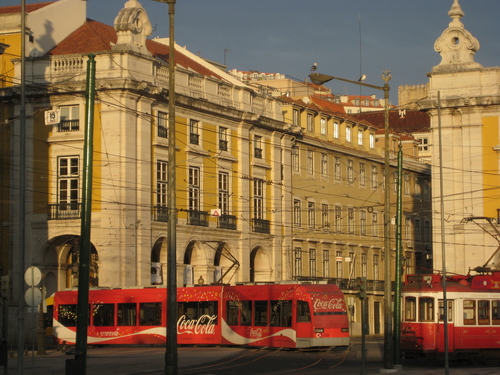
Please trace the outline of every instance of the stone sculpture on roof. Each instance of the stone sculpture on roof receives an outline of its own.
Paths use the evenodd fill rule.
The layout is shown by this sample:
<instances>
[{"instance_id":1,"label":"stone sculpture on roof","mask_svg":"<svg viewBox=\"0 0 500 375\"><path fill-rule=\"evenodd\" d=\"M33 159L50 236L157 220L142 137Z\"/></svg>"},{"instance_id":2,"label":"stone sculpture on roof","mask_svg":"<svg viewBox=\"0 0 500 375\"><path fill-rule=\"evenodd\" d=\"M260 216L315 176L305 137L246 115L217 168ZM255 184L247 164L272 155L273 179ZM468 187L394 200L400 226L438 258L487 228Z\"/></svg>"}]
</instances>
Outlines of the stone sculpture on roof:
<instances>
[{"instance_id":1,"label":"stone sculpture on roof","mask_svg":"<svg viewBox=\"0 0 500 375\"><path fill-rule=\"evenodd\" d=\"M481 64L474 62L474 58L475 52L479 50L480 46L479 42L470 32L465 29L461 19L464 14L457 0L455 0L448 14L452 19L448 27L436 41L434 47L435 51L439 52L442 58L440 64L434 67L431 71L437 72L483 68Z\"/></svg>"},{"instance_id":2,"label":"stone sculpture on roof","mask_svg":"<svg viewBox=\"0 0 500 375\"><path fill-rule=\"evenodd\" d=\"M152 34L152 27L148 15L138 0L129 0L120 11L114 21L114 27L117 34L117 43L111 48L114 50L133 51L147 55L151 55L146 46L146 38Z\"/></svg>"}]
</instances>

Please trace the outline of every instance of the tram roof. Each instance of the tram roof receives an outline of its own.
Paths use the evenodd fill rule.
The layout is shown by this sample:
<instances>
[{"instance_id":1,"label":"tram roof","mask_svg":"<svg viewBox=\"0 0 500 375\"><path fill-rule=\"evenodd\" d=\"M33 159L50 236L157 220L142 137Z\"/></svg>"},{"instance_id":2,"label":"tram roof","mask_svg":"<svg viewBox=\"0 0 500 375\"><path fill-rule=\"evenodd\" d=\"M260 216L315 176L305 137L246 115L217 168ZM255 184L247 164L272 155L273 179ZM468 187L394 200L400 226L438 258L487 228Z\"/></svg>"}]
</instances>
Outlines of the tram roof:
<instances>
[{"instance_id":1,"label":"tram roof","mask_svg":"<svg viewBox=\"0 0 500 375\"><path fill-rule=\"evenodd\" d=\"M477 292L482 291L495 291L500 292L500 272L495 271L490 274L480 275L451 275L446 277L446 288L452 290L460 291L473 290ZM404 291L422 291L434 289L437 291L443 289L443 276L439 274L420 274L416 275L406 275Z\"/></svg>"}]
</instances>

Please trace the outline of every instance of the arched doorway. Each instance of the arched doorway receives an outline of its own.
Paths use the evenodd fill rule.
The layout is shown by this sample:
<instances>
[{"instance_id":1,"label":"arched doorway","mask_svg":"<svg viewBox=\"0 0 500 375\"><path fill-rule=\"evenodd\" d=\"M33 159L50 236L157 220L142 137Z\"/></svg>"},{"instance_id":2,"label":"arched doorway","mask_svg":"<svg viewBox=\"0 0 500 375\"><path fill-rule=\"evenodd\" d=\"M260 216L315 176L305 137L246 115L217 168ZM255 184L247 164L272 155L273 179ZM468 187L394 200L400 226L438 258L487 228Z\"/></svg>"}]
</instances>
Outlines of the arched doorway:
<instances>
[{"instance_id":1,"label":"arched doorway","mask_svg":"<svg viewBox=\"0 0 500 375\"><path fill-rule=\"evenodd\" d=\"M207 256L207 252L204 246L204 242L193 240L187 245L184 257L184 263L185 267L183 284L186 285L203 284L207 282L212 282L213 276L208 274L208 265L213 266L208 263L212 261Z\"/></svg>"},{"instance_id":2,"label":"arched doorway","mask_svg":"<svg viewBox=\"0 0 500 375\"><path fill-rule=\"evenodd\" d=\"M67 266L66 271L66 287L69 288L78 286L78 278L80 259L80 237L74 237L72 242L72 246L67 253L66 262ZM90 265L89 286L94 287L98 286L98 256L97 251L91 243Z\"/></svg>"},{"instance_id":3,"label":"arched doorway","mask_svg":"<svg viewBox=\"0 0 500 375\"><path fill-rule=\"evenodd\" d=\"M263 247L258 246L253 249L250 255L250 282L267 282L272 281L272 272L270 260L267 251L262 248Z\"/></svg>"},{"instance_id":4,"label":"arched doorway","mask_svg":"<svg viewBox=\"0 0 500 375\"><path fill-rule=\"evenodd\" d=\"M215 250L214 264L215 268L214 273L214 283L218 283L227 284L231 283L231 281L236 280L235 276L240 266L240 264L236 258L233 255L228 245L223 242L219 242Z\"/></svg>"},{"instance_id":5,"label":"arched doorway","mask_svg":"<svg viewBox=\"0 0 500 375\"><path fill-rule=\"evenodd\" d=\"M166 246L167 242L165 237L160 237L155 243L151 252L151 285L162 285L164 280L163 273L163 269L161 261L162 249L165 258L166 256Z\"/></svg>"}]
</instances>

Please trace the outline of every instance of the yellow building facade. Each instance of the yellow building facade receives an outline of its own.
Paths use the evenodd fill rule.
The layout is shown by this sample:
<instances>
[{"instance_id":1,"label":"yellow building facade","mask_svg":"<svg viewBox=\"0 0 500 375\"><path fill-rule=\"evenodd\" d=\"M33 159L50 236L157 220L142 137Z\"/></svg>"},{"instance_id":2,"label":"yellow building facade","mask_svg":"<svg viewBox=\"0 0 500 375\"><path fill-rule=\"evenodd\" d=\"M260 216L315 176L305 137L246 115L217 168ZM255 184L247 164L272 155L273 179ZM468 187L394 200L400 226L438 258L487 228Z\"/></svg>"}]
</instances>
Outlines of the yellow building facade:
<instances>
[{"instance_id":1,"label":"yellow building facade","mask_svg":"<svg viewBox=\"0 0 500 375\"><path fill-rule=\"evenodd\" d=\"M361 308L360 301L357 297L357 279L362 276L368 279L369 333L380 334L383 330L383 304L385 279L384 264L387 260L387 253L384 247L384 180L385 176L383 150L380 145L384 138L373 125L342 113L331 105L312 96L300 98L284 98L285 121L302 128L303 133L294 139L291 152L292 186L292 209L288 223L292 229L293 242L287 257L287 267L292 273L294 279L312 282L323 281L336 284L344 291L351 313L353 334L360 334ZM405 274L432 272L432 225L430 178L430 166L411 157L403 157L402 203L403 270ZM391 244L390 255L392 282L394 277L396 248L395 237L397 162L395 153L391 152L390 184L391 188ZM400 143L399 134L391 134L389 139Z\"/></svg>"}]
</instances>

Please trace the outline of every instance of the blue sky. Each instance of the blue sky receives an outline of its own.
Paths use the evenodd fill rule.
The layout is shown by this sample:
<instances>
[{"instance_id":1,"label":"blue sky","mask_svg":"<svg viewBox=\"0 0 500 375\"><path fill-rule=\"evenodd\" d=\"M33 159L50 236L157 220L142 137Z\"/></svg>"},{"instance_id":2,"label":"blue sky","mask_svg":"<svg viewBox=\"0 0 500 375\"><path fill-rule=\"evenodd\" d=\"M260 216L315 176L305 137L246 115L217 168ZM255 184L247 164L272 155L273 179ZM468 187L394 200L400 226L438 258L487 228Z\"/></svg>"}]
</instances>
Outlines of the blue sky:
<instances>
[{"instance_id":1,"label":"blue sky","mask_svg":"<svg viewBox=\"0 0 500 375\"><path fill-rule=\"evenodd\" d=\"M382 86L381 73L386 69L392 71L391 90L391 101L397 103L397 86L420 84L428 82L426 74L440 62L440 56L434 49L434 43L451 21L448 15L453 0L249 0L176 0L175 37L177 43L207 59L221 63L225 60L228 69L251 70L283 73L299 79L305 79L310 72L311 65L317 61L319 72L344 78L357 80L361 72L369 76L365 82ZM497 19L500 14L500 0L458 0L465 14L462 21L468 31L479 40L481 47L474 60L487 67L500 65L500 24ZM111 25L126 0L88 0L88 17ZM142 0L141 4L146 10L155 29L152 36L168 37L168 5L150 0ZM333 81L328 84L334 93L359 94L359 87L346 84L339 81ZM22 0L2 0L2 5L19 5ZM363 87L362 95L382 94ZM26 0L28 4L44 1Z\"/></svg>"}]
</instances>

